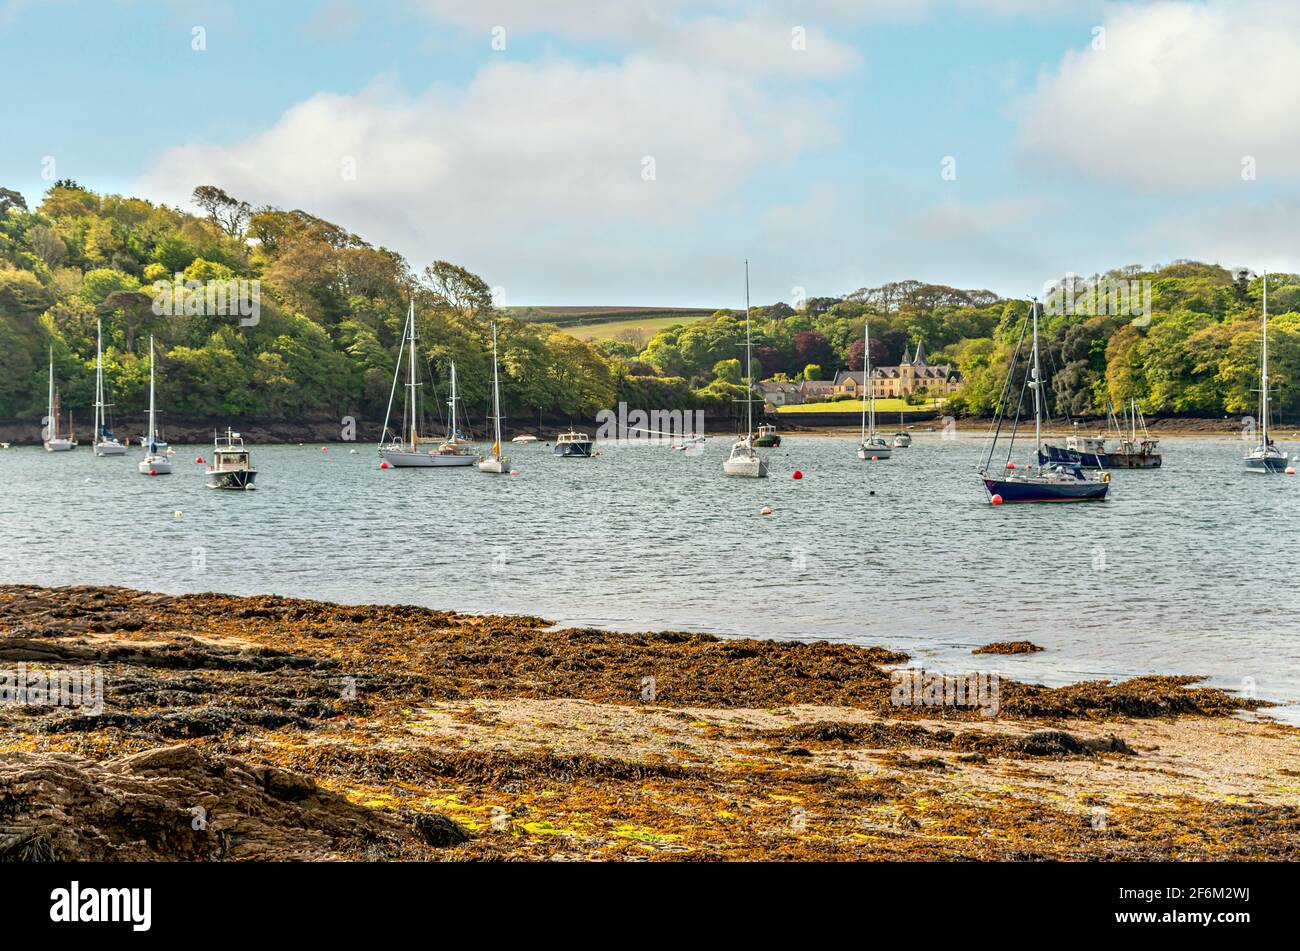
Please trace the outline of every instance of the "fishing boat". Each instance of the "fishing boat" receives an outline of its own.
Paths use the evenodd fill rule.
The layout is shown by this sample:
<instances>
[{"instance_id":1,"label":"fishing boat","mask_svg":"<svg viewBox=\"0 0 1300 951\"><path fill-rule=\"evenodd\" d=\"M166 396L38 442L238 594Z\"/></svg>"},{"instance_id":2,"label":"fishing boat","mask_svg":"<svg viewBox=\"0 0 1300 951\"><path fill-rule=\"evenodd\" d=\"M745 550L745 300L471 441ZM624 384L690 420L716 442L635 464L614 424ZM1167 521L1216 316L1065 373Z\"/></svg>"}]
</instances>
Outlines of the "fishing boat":
<instances>
[{"instance_id":1,"label":"fishing boat","mask_svg":"<svg viewBox=\"0 0 1300 951\"><path fill-rule=\"evenodd\" d=\"M757 429L757 433L754 442L754 446L762 448L776 448L781 446L781 437L777 431L775 426L771 424L760 424Z\"/></svg>"},{"instance_id":2,"label":"fishing boat","mask_svg":"<svg viewBox=\"0 0 1300 951\"><path fill-rule=\"evenodd\" d=\"M214 489L230 489L253 490L257 471L251 464L249 453L240 434L233 431L228 427L224 437L214 436L214 445L211 462L206 470L206 487Z\"/></svg>"},{"instance_id":3,"label":"fishing boat","mask_svg":"<svg viewBox=\"0 0 1300 951\"><path fill-rule=\"evenodd\" d=\"M71 417L69 413L69 428L66 434L60 434L60 397L55 383L53 350L51 346L50 353L48 410L43 442L44 448L47 452L62 452L72 450L77 444L72 428Z\"/></svg>"},{"instance_id":4,"label":"fishing boat","mask_svg":"<svg viewBox=\"0 0 1300 951\"><path fill-rule=\"evenodd\" d=\"M860 443L857 453L858 458L862 460L881 461L891 458L892 449L885 439L875 431L875 401L869 347L869 323L864 320L864 371L863 375L864 393Z\"/></svg>"},{"instance_id":5,"label":"fishing boat","mask_svg":"<svg viewBox=\"0 0 1300 951\"><path fill-rule=\"evenodd\" d=\"M95 456L120 456L126 454L127 446L118 440L110 427L107 416L107 411L113 404L105 402L105 391L103 373L102 346L102 321L97 321L97 344L95 401L94 405L93 450Z\"/></svg>"},{"instance_id":6,"label":"fishing boat","mask_svg":"<svg viewBox=\"0 0 1300 951\"><path fill-rule=\"evenodd\" d=\"M1134 398L1130 397L1129 406L1125 408L1125 423L1128 428L1127 438L1121 428L1120 449L1108 454L1108 468L1160 468L1162 464L1162 455L1158 450L1158 440L1152 438L1147 430L1144 418L1137 406ZM1139 438L1139 425L1141 430L1141 438Z\"/></svg>"},{"instance_id":7,"label":"fishing boat","mask_svg":"<svg viewBox=\"0 0 1300 951\"><path fill-rule=\"evenodd\" d=\"M408 310L408 316L404 326L381 440L378 449L380 457L389 465L396 468L462 467L472 465L476 458L461 449L456 438L454 372L450 404L452 413L447 439L434 449L424 451L420 447L419 425L420 415L419 389L422 385L417 368L416 353L417 347L414 302L412 298ZM389 427L404 355L407 366L407 380L404 386L404 401L401 429L394 434Z\"/></svg>"},{"instance_id":8,"label":"fishing boat","mask_svg":"<svg viewBox=\"0 0 1300 951\"><path fill-rule=\"evenodd\" d=\"M150 390L147 432L143 442L146 451L143 459L138 462L138 472L147 475L163 475L172 473L172 463L165 446L158 437L158 429L156 421L156 366L154 340L151 335L150 340Z\"/></svg>"},{"instance_id":9,"label":"fishing boat","mask_svg":"<svg viewBox=\"0 0 1300 951\"><path fill-rule=\"evenodd\" d=\"M494 441L489 455L479 458L478 467L481 472L493 474L504 474L509 472L509 458L501 453L502 432L501 425L500 396L496 322L492 322L493 364L493 411Z\"/></svg>"},{"instance_id":10,"label":"fishing boat","mask_svg":"<svg viewBox=\"0 0 1300 951\"><path fill-rule=\"evenodd\" d=\"M572 430L565 433L559 434L553 447L553 452L556 456L586 458L592 456L593 446L593 440L585 433Z\"/></svg>"},{"instance_id":11,"label":"fishing boat","mask_svg":"<svg viewBox=\"0 0 1300 951\"><path fill-rule=\"evenodd\" d=\"M744 436L736 440L732 445L729 456L723 463L724 475L746 478L765 478L768 474L768 465L754 447L753 414L752 346L751 335L748 269L748 263L746 259L745 266L746 327L746 375L744 379L746 390L746 423Z\"/></svg>"},{"instance_id":12,"label":"fishing boat","mask_svg":"<svg viewBox=\"0 0 1300 951\"><path fill-rule=\"evenodd\" d=\"M1268 368L1267 271L1263 273L1261 368L1260 381L1260 441L1244 458L1247 472L1267 474L1287 470L1289 455L1278 448L1269 435L1270 411L1270 380Z\"/></svg>"},{"instance_id":13,"label":"fishing boat","mask_svg":"<svg viewBox=\"0 0 1300 951\"><path fill-rule=\"evenodd\" d=\"M1001 469L993 468L993 458L1005 420L1019 355L1024 341L1024 326L1011 362L994 422L988 457L979 473L990 499L994 504L1017 502L1104 501L1109 488L1110 473L1089 474L1081 466L1062 463L1051 463L1017 468L1011 458L1019 425L1025 388L1032 392L1035 421L1035 459L1042 459L1043 382L1040 370L1038 338L1038 301L1031 303L1032 344L1028 373L1021 389L1004 462Z\"/></svg>"}]
</instances>

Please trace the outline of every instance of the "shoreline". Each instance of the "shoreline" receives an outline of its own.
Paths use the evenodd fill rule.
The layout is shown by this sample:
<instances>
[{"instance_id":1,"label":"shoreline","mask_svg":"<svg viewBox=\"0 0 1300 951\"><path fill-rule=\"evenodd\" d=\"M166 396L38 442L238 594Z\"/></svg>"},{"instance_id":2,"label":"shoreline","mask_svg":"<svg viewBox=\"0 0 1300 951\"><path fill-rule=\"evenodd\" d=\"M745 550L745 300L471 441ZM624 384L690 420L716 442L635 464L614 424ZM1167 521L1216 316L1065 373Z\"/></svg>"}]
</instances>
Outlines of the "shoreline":
<instances>
[{"instance_id":1,"label":"shoreline","mask_svg":"<svg viewBox=\"0 0 1300 951\"><path fill-rule=\"evenodd\" d=\"M767 641L670 632L627 634L551 626L541 618L466 615L407 606L344 605L271 596L163 595L120 588L0 585L0 669L103 670L103 712L92 716L67 707L0 704L0 795L17 804L0 823L0 851L65 858L709 859L1294 859L1300 856L1300 731L1249 711L1261 705L1183 678L1152 677L1051 688L1000 680L996 717L958 704L899 705L890 669L909 660L900 652L824 642ZM204 809L205 829L192 829L188 809ZM55 789L38 779L53 768L65 776Z\"/></svg>"},{"instance_id":2,"label":"shoreline","mask_svg":"<svg viewBox=\"0 0 1300 951\"><path fill-rule=\"evenodd\" d=\"M356 418L352 440L344 439L344 423L339 417L198 419L172 416L163 421L164 435L175 445L211 445L213 429L223 433L227 425L242 433L251 445L346 444L360 446L377 443L381 421ZM1147 419L1147 430L1157 438L1186 435L1241 437L1241 419L1171 417ZM801 425L797 414L765 415L760 421L774 424L782 435L858 435L860 426L857 413L845 413L843 422ZM42 445L39 420L0 420L0 441L15 447ZM567 431L570 425L567 420L544 420L541 425L512 426L512 434L531 433L544 442L552 442L557 434ZM1080 420L1077 428L1051 424L1044 429L1044 435L1062 438L1074 434L1095 435L1106 431L1105 420ZM117 434L130 438L132 447L146 426L145 416L129 413L116 422ZM737 435L736 421L723 417L706 420L705 434L713 438L729 438ZM957 417L957 431L968 434L986 434L993 420L982 417ZM902 427L915 434L938 433L943 428L940 416L906 423ZM1300 423L1276 426L1277 438L1300 438ZM89 423L83 420L77 426L81 447L88 448ZM594 434L600 426L593 420L576 420L574 426ZM885 420L879 431L891 433L900 428ZM489 441L486 436L471 441ZM431 445L437 437L429 436Z\"/></svg>"}]
</instances>

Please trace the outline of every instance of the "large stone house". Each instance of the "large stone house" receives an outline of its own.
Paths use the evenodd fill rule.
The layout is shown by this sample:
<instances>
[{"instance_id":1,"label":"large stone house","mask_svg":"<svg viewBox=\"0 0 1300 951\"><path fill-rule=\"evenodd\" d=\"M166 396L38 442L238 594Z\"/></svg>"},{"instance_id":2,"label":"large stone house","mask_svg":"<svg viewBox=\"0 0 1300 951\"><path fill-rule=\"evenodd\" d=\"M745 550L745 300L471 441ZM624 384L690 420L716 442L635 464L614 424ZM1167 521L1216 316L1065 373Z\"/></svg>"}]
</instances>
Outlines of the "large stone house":
<instances>
[{"instance_id":1,"label":"large stone house","mask_svg":"<svg viewBox=\"0 0 1300 951\"><path fill-rule=\"evenodd\" d=\"M835 393L835 383L831 381L802 381L798 383L772 380L756 384L756 388L766 403L773 407L825 401L832 399Z\"/></svg>"},{"instance_id":2,"label":"large stone house","mask_svg":"<svg viewBox=\"0 0 1300 951\"><path fill-rule=\"evenodd\" d=\"M961 388L961 375L954 367L947 365L929 365L926 361L923 343L919 343L914 358L905 350L900 366L872 368L872 390L875 398L905 398L924 387L927 396L934 398L948 396ZM865 392L863 383L864 371L839 371L834 381L834 395L861 398Z\"/></svg>"}]
</instances>

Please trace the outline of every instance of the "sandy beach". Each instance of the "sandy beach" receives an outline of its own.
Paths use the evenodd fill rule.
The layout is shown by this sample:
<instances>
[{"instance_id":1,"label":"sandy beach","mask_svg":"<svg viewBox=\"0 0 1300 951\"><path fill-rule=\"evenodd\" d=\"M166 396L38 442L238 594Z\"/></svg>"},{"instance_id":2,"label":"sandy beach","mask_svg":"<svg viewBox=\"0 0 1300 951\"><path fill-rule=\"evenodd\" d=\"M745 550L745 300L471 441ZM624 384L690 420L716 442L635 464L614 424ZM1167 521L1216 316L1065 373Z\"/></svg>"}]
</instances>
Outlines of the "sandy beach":
<instances>
[{"instance_id":1,"label":"sandy beach","mask_svg":"<svg viewBox=\"0 0 1300 951\"><path fill-rule=\"evenodd\" d=\"M1300 730L1272 722L1255 703L1178 678L1151 677L1052 689L1001 679L995 713L953 704L899 706L890 671L908 659L895 651L838 644L729 639L682 633L615 634L589 629L553 630L543 618L470 616L402 606L349 606L274 597L172 596L115 588L0 586L0 677L101 673L100 710L8 696L0 711L0 857L78 859L732 860L737 859L1300 859ZM991 668L989 657L972 657L971 670Z\"/></svg>"}]
</instances>

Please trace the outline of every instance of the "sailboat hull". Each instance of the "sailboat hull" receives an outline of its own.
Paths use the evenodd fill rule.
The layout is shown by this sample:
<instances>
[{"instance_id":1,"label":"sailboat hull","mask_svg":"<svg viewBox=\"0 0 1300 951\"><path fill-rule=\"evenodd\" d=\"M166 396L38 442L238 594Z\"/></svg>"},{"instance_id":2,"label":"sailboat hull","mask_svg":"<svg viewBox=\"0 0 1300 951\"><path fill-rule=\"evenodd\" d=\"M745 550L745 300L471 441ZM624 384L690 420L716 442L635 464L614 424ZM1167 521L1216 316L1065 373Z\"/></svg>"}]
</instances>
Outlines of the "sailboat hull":
<instances>
[{"instance_id":1,"label":"sailboat hull","mask_svg":"<svg viewBox=\"0 0 1300 951\"><path fill-rule=\"evenodd\" d=\"M892 448L888 446L860 446L857 452L857 456L861 460L867 461L871 460L882 461L890 459L892 452Z\"/></svg>"},{"instance_id":2,"label":"sailboat hull","mask_svg":"<svg viewBox=\"0 0 1300 951\"><path fill-rule=\"evenodd\" d=\"M423 468L460 467L472 465L475 461L475 456L456 454L441 454L434 452L414 452L392 449L382 449L379 454L391 466L397 468Z\"/></svg>"},{"instance_id":3,"label":"sailboat hull","mask_svg":"<svg viewBox=\"0 0 1300 951\"><path fill-rule=\"evenodd\" d=\"M1288 466L1288 455L1280 452L1272 454L1252 453L1245 458L1246 471L1252 473L1267 474L1284 472Z\"/></svg>"},{"instance_id":4,"label":"sailboat hull","mask_svg":"<svg viewBox=\"0 0 1300 951\"><path fill-rule=\"evenodd\" d=\"M138 471L144 475L163 475L172 473L172 462L164 456L154 456L152 457L147 457L138 463Z\"/></svg>"},{"instance_id":5,"label":"sailboat hull","mask_svg":"<svg viewBox=\"0 0 1300 951\"><path fill-rule=\"evenodd\" d=\"M509 459L504 458L489 458L483 459L478 462L478 467L481 472L492 474L505 474L509 472Z\"/></svg>"},{"instance_id":6,"label":"sailboat hull","mask_svg":"<svg viewBox=\"0 0 1300 951\"><path fill-rule=\"evenodd\" d=\"M94 454L97 456L120 456L125 454L127 450L126 446L120 443L114 442L105 442L94 445Z\"/></svg>"},{"instance_id":7,"label":"sailboat hull","mask_svg":"<svg viewBox=\"0 0 1300 951\"><path fill-rule=\"evenodd\" d=\"M1105 501L1110 483L1090 480L1079 480L1075 482L1062 482L1032 478L1010 479L997 479L985 477L983 480L989 495L1000 495L1004 503L1023 502L1050 502Z\"/></svg>"},{"instance_id":8,"label":"sailboat hull","mask_svg":"<svg viewBox=\"0 0 1300 951\"><path fill-rule=\"evenodd\" d=\"M44 448L46 452L60 452L71 451L77 444L67 439L55 439L44 442Z\"/></svg>"}]
</instances>

